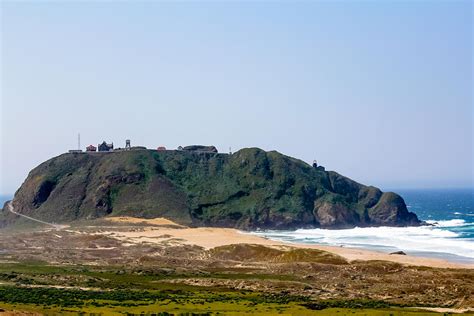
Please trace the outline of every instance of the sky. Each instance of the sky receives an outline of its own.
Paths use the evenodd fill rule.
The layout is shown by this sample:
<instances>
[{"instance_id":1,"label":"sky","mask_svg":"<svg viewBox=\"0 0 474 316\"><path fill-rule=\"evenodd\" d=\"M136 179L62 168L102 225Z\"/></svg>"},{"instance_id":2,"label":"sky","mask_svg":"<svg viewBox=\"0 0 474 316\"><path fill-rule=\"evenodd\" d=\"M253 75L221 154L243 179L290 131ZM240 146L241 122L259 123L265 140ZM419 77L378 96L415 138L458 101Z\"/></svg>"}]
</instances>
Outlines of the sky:
<instances>
[{"instance_id":1,"label":"sky","mask_svg":"<svg viewBox=\"0 0 474 316\"><path fill-rule=\"evenodd\" d=\"M469 1L346 1L184 2L133 1L111 2L55 2L1 1L1 55L0 72L1 114L0 194L13 194L22 183L30 170L45 160L77 147L77 133L81 134L82 147L107 140L122 148L128 138L134 145L174 148L180 145L198 144L215 145L222 152L248 147L275 150L310 163L315 159L329 170L334 170L359 182L383 188L422 188L473 187L473 42L473 4Z\"/></svg>"}]
</instances>

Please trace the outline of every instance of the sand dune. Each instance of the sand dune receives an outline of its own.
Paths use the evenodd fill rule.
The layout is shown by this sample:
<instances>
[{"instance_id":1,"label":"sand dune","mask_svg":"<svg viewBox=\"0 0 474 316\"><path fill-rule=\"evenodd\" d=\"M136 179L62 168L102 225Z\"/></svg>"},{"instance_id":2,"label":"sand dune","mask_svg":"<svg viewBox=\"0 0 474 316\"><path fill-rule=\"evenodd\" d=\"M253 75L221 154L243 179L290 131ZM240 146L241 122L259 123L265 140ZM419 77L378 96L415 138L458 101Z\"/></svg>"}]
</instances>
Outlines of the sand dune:
<instances>
[{"instance_id":1,"label":"sand dune","mask_svg":"<svg viewBox=\"0 0 474 316\"><path fill-rule=\"evenodd\" d=\"M184 228L188 228L186 227L178 224L172 221L165 218L144 219L142 218L128 217L125 216L121 217L110 217L106 218L106 220L117 223L123 223L138 224L142 223L146 225L168 226L174 226Z\"/></svg>"}]
</instances>

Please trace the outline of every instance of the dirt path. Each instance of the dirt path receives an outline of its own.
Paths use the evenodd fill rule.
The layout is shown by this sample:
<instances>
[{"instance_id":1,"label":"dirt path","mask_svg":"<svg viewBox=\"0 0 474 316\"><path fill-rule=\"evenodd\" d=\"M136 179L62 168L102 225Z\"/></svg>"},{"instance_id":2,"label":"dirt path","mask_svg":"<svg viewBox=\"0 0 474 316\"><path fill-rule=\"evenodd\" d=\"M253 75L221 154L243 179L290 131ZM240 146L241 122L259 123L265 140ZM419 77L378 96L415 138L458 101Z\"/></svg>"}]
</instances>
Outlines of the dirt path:
<instances>
[{"instance_id":1,"label":"dirt path","mask_svg":"<svg viewBox=\"0 0 474 316\"><path fill-rule=\"evenodd\" d=\"M14 211L14 208L12 204L12 201L11 201L7 203L7 210L14 214L28 219L42 224L50 226L56 229L56 230L60 230L69 227L69 225L63 225L46 222L38 219L33 218L28 216Z\"/></svg>"}]
</instances>

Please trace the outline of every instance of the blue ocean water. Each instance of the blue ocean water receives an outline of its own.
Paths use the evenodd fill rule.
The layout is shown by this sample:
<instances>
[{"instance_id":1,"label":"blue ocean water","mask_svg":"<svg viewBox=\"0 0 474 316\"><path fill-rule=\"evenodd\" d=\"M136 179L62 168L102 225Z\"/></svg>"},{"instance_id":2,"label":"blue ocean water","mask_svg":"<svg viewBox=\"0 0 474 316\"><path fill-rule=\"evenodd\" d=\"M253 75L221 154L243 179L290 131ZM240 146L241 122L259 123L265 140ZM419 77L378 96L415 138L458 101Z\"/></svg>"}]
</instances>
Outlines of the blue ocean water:
<instances>
[{"instance_id":1,"label":"blue ocean water","mask_svg":"<svg viewBox=\"0 0 474 316\"><path fill-rule=\"evenodd\" d=\"M433 223L434 222L444 223L446 225L450 223L459 224L450 227L446 226L442 229L453 231L459 233L458 238L465 239L474 239L474 189L455 189L433 190L400 190L396 191L404 198L409 210L417 214L420 219Z\"/></svg>"},{"instance_id":2,"label":"blue ocean water","mask_svg":"<svg viewBox=\"0 0 474 316\"><path fill-rule=\"evenodd\" d=\"M12 199L14 197L11 195L0 195L0 208L2 208L5 202Z\"/></svg>"},{"instance_id":3,"label":"blue ocean water","mask_svg":"<svg viewBox=\"0 0 474 316\"><path fill-rule=\"evenodd\" d=\"M392 190L398 193L404 198L409 210L416 213L420 219L432 224L432 226L412 227L374 227L337 230L317 229L300 229L293 231L260 231L252 233L272 239L291 242L332 245L370 249L384 252L401 251L411 255L439 258L457 262L474 264L474 189L463 189L425 190Z\"/></svg>"}]
</instances>

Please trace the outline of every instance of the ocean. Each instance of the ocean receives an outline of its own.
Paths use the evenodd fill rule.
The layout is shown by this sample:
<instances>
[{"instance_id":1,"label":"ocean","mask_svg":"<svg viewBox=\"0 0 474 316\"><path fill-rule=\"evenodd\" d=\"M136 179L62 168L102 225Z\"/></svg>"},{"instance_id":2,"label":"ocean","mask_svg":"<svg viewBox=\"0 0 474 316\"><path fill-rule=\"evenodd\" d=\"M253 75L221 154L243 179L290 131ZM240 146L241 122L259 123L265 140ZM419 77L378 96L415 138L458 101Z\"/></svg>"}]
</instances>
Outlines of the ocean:
<instances>
[{"instance_id":1,"label":"ocean","mask_svg":"<svg viewBox=\"0 0 474 316\"><path fill-rule=\"evenodd\" d=\"M3 208L4 203L7 201L12 199L14 197L11 195L0 195L0 208Z\"/></svg>"},{"instance_id":2,"label":"ocean","mask_svg":"<svg viewBox=\"0 0 474 316\"><path fill-rule=\"evenodd\" d=\"M380 227L358 228L338 230L316 229L300 229L292 231L260 231L252 233L271 239L289 242L330 245L368 249L385 252L402 251L410 255L444 259L455 262L474 264L474 189L464 189L426 190L393 190L403 197L409 210L416 213L420 219L435 226L409 227Z\"/></svg>"}]
</instances>

